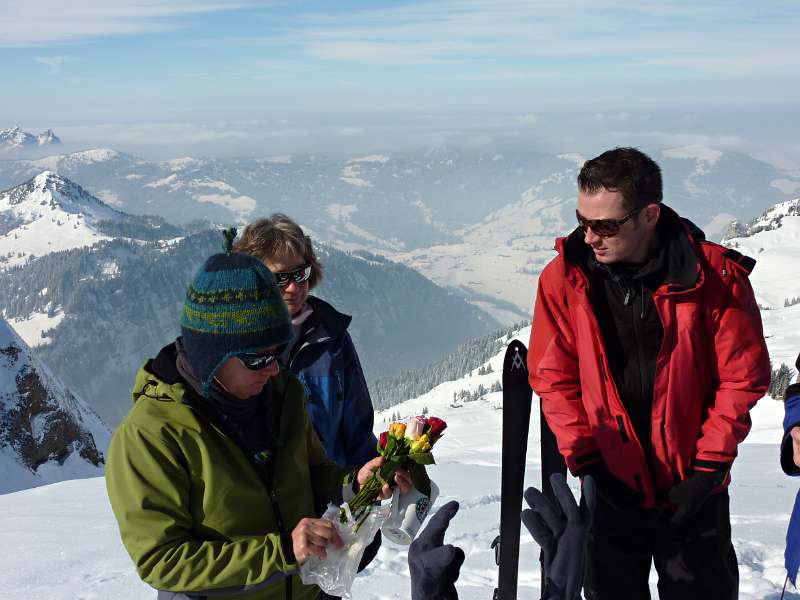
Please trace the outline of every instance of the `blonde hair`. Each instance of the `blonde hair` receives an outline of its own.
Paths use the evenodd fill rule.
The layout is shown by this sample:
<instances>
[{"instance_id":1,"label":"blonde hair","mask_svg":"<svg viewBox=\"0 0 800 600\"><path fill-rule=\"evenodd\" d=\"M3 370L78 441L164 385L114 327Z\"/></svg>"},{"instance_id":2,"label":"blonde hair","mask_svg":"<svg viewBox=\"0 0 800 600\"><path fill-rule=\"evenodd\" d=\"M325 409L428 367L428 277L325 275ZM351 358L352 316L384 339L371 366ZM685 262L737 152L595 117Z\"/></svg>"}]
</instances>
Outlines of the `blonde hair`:
<instances>
[{"instance_id":1,"label":"blonde hair","mask_svg":"<svg viewBox=\"0 0 800 600\"><path fill-rule=\"evenodd\" d=\"M254 256L263 262L283 261L294 256L300 256L313 267L309 282L309 289L315 288L322 280L325 271L314 251L311 238L305 235L300 226L285 214L276 213L267 218L260 219L247 225L240 236L234 243L233 247L234 251Z\"/></svg>"}]
</instances>

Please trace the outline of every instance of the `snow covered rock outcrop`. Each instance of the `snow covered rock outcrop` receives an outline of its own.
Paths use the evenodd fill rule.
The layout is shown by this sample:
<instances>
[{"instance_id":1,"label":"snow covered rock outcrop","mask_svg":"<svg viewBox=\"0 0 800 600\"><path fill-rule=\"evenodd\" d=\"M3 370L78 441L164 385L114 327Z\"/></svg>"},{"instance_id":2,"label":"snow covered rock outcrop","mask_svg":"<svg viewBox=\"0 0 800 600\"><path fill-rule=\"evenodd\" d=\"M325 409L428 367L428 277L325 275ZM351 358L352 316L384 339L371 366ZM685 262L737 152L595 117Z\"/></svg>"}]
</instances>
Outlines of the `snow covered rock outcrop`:
<instances>
[{"instance_id":1,"label":"snow covered rock outcrop","mask_svg":"<svg viewBox=\"0 0 800 600\"><path fill-rule=\"evenodd\" d=\"M800 198L779 203L766 210L758 217L745 224L734 222L721 243L756 259L757 264L750 278L758 301L762 308L773 309L784 308L793 304L800 295L797 266L800 255Z\"/></svg>"},{"instance_id":2,"label":"snow covered rock outcrop","mask_svg":"<svg viewBox=\"0 0 800 600\"><path fill-rule=\"evenodd\" d=\"M104 459L103 453L110 439L110 432L95 413L82 401L74 396L45 366L16 334L5 320L0 320L0 474L0 494L69 479L97 476L102 474Z\"/></svg>"},{"instance_id":3,"label":"snow covered rock outcrop","mask_svg":"<svg viewBox=\"0 0 800 600\"><path fill-rule=\"evenodd\" d=\"M746 224L735 221L730 225L729 229L724 238L723 243L727 243L728 240L738 237L750 237L765 231L775 231L779 229L783 226L784 219L788 217L800 217L800 198L796 199L774 205L765 211L758 217ZM796 227L792 227L792 234L797 233Z\"/></svg>"}]
</instances>

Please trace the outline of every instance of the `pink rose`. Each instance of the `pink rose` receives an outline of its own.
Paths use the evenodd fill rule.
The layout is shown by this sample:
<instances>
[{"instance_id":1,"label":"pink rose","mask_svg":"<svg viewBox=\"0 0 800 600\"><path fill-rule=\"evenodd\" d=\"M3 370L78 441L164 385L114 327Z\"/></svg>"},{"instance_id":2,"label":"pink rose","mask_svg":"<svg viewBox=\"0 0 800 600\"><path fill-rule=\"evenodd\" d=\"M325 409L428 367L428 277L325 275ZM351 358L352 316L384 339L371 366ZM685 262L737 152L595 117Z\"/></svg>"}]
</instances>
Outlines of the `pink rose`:
<instances>
[{"instance_id":1,"label":"pink rose","mask_svg":"<svg viewBox=\"0 0 800 600\"><path fill-rule=\"evenodd\" d=\"M418 439L424 432L427 425L427 421L424 417L416 416L409 419L406 426L405 437L413 441Z\"/></svg>"}]
</instances>

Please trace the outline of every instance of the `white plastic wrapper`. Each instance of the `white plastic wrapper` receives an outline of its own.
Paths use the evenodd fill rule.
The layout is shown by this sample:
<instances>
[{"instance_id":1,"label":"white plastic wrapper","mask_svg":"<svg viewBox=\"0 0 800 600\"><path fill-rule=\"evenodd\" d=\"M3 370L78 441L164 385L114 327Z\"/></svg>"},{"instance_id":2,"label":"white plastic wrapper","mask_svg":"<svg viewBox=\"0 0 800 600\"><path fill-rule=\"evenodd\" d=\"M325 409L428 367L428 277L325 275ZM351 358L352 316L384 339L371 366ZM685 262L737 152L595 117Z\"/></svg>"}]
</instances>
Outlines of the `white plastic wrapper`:
<instances>
[{"instance_id":1,"label":"white plastic wrapper","mask_svg":"<svg viewBox=\"0 0 800 600\"><path fill-rule=\"evenodd\" d=\"M315 584L328 595L350 598L350 590L356 576L358 567L365 549L372 541L391 511L391 506L372 505L366 515L362 512L354 516L350 514L349 508L346 503L341 507L330 504L321 518L331 521L336 527L343 544L342 548L326 547L327 558L323 560L311 555L300 567L300 577L305 585ZM341 508L345 509L348 516L347 523L341 523L339 517Z\"/></svg>"}]
</instances>

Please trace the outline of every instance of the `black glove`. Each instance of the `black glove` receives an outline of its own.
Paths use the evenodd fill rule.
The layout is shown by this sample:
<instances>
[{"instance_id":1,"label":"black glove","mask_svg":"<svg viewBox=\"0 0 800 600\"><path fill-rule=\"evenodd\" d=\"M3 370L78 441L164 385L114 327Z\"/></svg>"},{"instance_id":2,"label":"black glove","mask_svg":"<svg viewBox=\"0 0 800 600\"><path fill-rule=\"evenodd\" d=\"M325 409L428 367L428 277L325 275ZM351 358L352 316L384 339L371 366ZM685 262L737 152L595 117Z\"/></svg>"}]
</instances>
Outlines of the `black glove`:
<instances>
[{"instance_id":1,"label":"black glove","mask_svg":"<svg viewBox=\"0 0 800 600\"><path fill-rule=\"evenodd\" d=\"M450 501L441 507L409 547L408 560L411 576L411 600L458 600L458 595L455 586L465 555L461 548L451 545L443 545L445 532L451 519L459 509L458 501Z\"/></svg>"},{"instance_id":2,"label":"black glove","mask_svg":"<svg viewBox=\"0 0 800 600\"><path fill-rule=\"evenodd\" d=\"M594 478L598 496L607 504L619 511L628 511L640 508L644 500L643 494L630 488L627 484L610 473L604 463L596 462L579 472L578 476L583 478L589 474Z\"/></svg>"},{"instance_id":3,"label":"black glove","mask_svg":"<svg viewBox=\"0 0 800 600\"><path fill-rule=\"evenodd\" d=\"M696 471L693 475L673 487L668 493L669 500L678 507L670 519L671 525L680 526L689 518L698 512L713 490L724 482L728 471Z\"/></svg>"},{"instance_id":4,"label":"black glove","mask_svg":"<svg viewBox=\"0 0 800 600\"><path fill-rule=\"evenodd\" d=\"M596 503L596 487L592 476L585 476L582 481L581 506L577 505L564 475L557 473L550 476L550 481L558 506L554 505L538 489L531 487L524 492L524 497L530 507L522 512L522 521L542 550L546 581L542 597L547 600L574 600L580 598L584 574L585 548Z\"/></svg>"}]
</instances>

